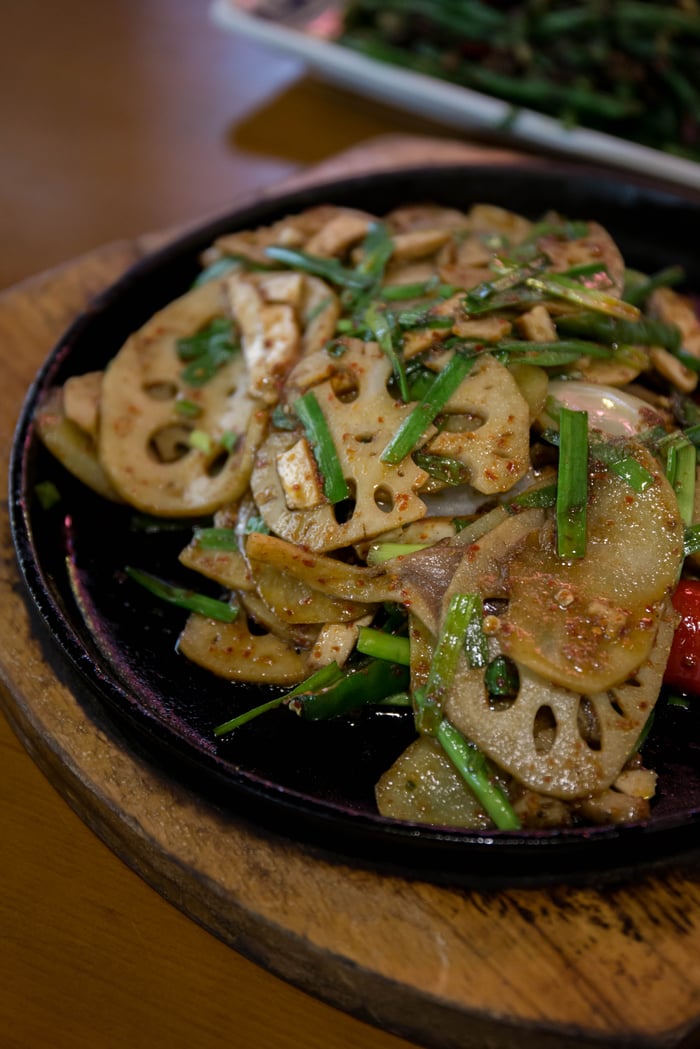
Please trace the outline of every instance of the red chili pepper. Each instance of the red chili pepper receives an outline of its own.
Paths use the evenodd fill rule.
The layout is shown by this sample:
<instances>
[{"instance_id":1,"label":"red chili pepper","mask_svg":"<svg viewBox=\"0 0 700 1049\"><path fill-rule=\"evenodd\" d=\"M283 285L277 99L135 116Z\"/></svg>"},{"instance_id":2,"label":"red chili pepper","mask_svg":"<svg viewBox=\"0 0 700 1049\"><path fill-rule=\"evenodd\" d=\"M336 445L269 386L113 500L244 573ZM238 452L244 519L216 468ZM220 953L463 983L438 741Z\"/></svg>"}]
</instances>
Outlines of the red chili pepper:
<instances>
[{"instance_id":1,"label":"red chili pepper","mask_svg":"<svg viewBox=\"0 0 700 1049\"><path fill-rule=\"evenodd\" d=\"M673 605L682 618L675 633L664 678L665 684L684 693L700 695L700 581L692 580L683 580L678 586L673 596Z\"/></svg>"}]
</instances>

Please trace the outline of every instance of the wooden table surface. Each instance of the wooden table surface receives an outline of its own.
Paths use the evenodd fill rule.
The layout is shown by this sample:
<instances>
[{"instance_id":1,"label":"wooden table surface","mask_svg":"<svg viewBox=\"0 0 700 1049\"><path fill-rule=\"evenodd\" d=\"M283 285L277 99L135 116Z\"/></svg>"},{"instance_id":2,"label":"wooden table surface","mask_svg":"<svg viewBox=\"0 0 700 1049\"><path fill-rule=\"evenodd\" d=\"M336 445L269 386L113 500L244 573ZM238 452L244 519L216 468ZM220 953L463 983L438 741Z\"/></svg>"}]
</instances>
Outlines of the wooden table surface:
<instances>
[{"instance_id":1,"label":"wooden table surface","mask_svg":"<svg viewBox=\"0 0 700 1049\"><path fill-rule=\"evenodd\" d=\"M206 0L66 0L61 5L33 0L3 0L0 41L0 288L5 288L113 240L192 221L230 207L238 197L283 178L359 142L385 132L429 130L422 121L372 104L306 77L300 64L217 30L208 21ZM174 908L126 866L80 820L41 773L0 714L0 1043L7 1049L60 1049L168 1046L172 1049L211 1049L227 1044L263 1049L394 1049L407 1044L305 995L239 955Z\"/></svg>"},{"instance_id":2,"label":"wooden table surface","mask_svg":"<svg viewBox=\"0 0 700 1049\"><path fill-rule=\"evenodd\" d=\"M6 287L110 241L194 220L229 207L238 196L271 183L382 131L424 129L422 124L306 78L299 64L217 30L208 23L206 0L67 0L59 5L35 0L3 0L0 45L0 287ZM168 903L117 858L73 813L38 769L0 715L0 1043L7 1049L168 1046L172 1049L207 1049L230 1044L262 1049L396 1049L404 1043L305 995L235 953Z\"/></svg>"},{"instance_id":3,"label":"wooden table surface","mask_svg":"<svg viewBox=\"0 0 700 1049\"><path fill-rule=\"evenodd\" d=\"M0 287L10 288L38 273L115 240L129 243L140 234L190 222L224 209L259 188L269 186L386 132L449 134L402 113L379 107L308 78L298 64L218 31L209 24L204 0L66 0L60 5L31 0L4 0L0 52L0 137ZM410 1043L364 1023L288 985L239 954L184 915L116 857L70 809L0 715L0 1045L9 1049L167 1046L171 1049L208 1049L231 1045L262 1049L408 1049ZM5 636L0 642L11 653L14 638Z\"/></svg>"}]
</instances>

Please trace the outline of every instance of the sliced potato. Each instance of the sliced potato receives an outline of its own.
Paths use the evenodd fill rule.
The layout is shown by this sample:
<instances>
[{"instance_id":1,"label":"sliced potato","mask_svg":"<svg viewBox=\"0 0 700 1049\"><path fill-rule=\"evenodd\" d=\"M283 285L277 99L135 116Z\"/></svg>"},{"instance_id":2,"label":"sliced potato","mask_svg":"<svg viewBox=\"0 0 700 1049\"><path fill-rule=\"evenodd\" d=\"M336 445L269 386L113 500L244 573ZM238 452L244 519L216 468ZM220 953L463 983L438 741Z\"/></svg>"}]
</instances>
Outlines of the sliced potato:
<instances>
[{"instance_id":1,"label":"sliced potato","mask_svg":"<svg viewBox=\"0 0 700 1049\"><path fill-rule=\"evenodd\" d=\"M675 495L655 458L641 445L635 448L635 456L655 480L646 490L637 494L624 480L607 470L592 475L589 487L586 557L567 561L558 557L553 529L544 529L536 540L524 546L509 566L508 581L510 601L502 632L504 650L516 660L561 687L585 694L611 688L625 681L649 657L661 608L677 581L683 560L683 528Z\"/></svg>"},{"instance_id":2,"label":"sliced potato","mask_svg":"<svg viewBox=\"0 0 700 1049\"><path fill-rule=\"evenodd\" d=\"M241 612L233 623L223 623L195 614L190 615L178 643L178 650L194 663L220 677L232 680L279 685L292 685L304 679L306 668L305 656L292 645L269 633L254 634L250 631L245 614Z\"/></svg>"},{"instance_id":3,"label":"sliced potato","mask_svg":"<svg viewBox=\"0 0 700 1049\"><path fill-rule=\"evenodd\" d=\"M377 807L383 816L398 820L442 826L486 829L492 826L491 821L438 743L429 737L419 737L399 757L378 782L375 789Z\"/></svg>"},{"instance_id":4,"label":"sliced potato","mask_svg":"<svg viewBox=\"0 0 700 1049\"><path fill-rule=\"evenodd\" d=\"M102 371L93 371L82 375L69 377L63 385L63 406L66 417L77 425L84 431L96 442L98 438L99 417L103 375Z\"/></svg>"},{"instance_id":5,"label":"sliced potato","mask_svg":"<svg viewBox=\"0 0 700 1049\"><path fill-rule=\"evenodd\" d=\"M312 623L331 624L352 621L367 613L372 606L368 603L328 596L287 572L285 568L279 568L251 558L249 563L257 592L263 601L281 621L288 623Z\"/></svg>"},{"instance_id":6,"label":"sliced potato","mask_svg":"<svg viewBox=\"0 0 700 1049\"><path fill-rule=\"evenodd\" d=\"M40 405L35 418L38 436L46 447L67 470L98 494L115 502L124 501L110 480L98 458L96 445L92 436L74 422L66 417L63 405L63 389L57 388L50 391Z\"/></svg>"},{"instance_id":7,"label":"sliced potato","mask_svg":"<svg viewBox=\"0 0 700 1049\"><path fill-rule=\"evenodd\" d=\"M179 559L182 564L229 589L239 591L253 591L254 581L245 559L238 550L216 550L201 546L195 537L180 554Z\"/></svg>"}]
</instances>

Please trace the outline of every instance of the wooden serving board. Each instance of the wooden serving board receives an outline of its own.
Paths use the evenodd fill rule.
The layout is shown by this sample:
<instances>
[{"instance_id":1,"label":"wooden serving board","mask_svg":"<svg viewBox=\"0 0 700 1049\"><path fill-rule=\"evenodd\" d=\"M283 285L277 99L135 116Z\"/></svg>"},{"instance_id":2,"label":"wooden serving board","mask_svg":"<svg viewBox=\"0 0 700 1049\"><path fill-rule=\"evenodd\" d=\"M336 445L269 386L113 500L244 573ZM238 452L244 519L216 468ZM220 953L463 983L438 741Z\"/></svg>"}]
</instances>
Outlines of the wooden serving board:
<instances>
[{"instance_id":1,"label":"wooden serving board","mask_svg":"<svg viewBox=\"0 0 700 1049\"><path fill-rule=\"evenodd\" d=\"M216 808L148 764L95 715L84 708L49 662L31 627L14 560L5 509L1 519L2 566L0 578L0 701L19 738L68 802L109 846L164 896L235 949L286 980L371 1023L435 1049L546 1049L550 1047L688 1047L700 1045L700 871L679 868L601 887L572 887L476 892L445 888L329 861L263 833ZM60 333L94 295L164 237L110 245L0 296L0 345L5 380L0 384L2 463L7 463L14 421L30 380ZM353 151L295 181L292 185L407 163L490 161L527 164L527 158L481 151L453 142L391 137Z\"/></svg>"}]
</instances>

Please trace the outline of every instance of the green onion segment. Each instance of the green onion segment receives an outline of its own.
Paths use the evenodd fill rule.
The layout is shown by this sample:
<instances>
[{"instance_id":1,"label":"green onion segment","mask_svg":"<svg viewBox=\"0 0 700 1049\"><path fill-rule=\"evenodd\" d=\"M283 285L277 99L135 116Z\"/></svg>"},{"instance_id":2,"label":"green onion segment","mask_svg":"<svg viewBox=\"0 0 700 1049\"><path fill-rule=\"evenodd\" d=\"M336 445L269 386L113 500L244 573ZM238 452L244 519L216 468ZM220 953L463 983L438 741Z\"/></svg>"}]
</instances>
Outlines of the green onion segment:
<instances>
[{"instance_id":1,"label":"green onion segment","mask_svg":"<svg viewBox=\"0 0 700 1049\"><path fill-rule=\"evenodd\" d=\"M585 555L586 545L587 502L588 488L588 412L572 410L562 405L559 416L559 459L557 483L556 517L557 531L557 552L562 559L581 558Z\"/></svg>"},{"instance_id":2,"label":"green onion segment","mask_svg":"<svg viewBox=\"0 0 700 1049\"><path fill-rule=\"evenodd\" d=\"M224 601L212 598L187 588L175 586L147 572L128 566L124 569L128 577L142 586L151 593L163 600L184 609L206 617L224 622L232 622L238 617L238 608Z\"/></svg>"},{"instance_id":3,"label":"green onion segment","mask_svg":"<svg viewBox=\"0 0 700 1049\"><path fill-rule=\"evenodd\" d=\"M332 437L322 410L314 392L310 390L294 402L294 409L302 423L311 446L321 475L325 495L330 503L337 503L349 497L349 491Z\"/></svg>"}]
</instances>

